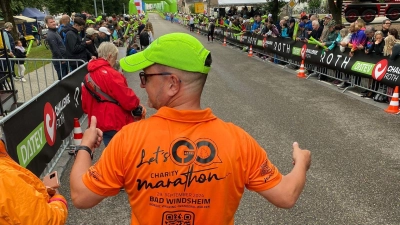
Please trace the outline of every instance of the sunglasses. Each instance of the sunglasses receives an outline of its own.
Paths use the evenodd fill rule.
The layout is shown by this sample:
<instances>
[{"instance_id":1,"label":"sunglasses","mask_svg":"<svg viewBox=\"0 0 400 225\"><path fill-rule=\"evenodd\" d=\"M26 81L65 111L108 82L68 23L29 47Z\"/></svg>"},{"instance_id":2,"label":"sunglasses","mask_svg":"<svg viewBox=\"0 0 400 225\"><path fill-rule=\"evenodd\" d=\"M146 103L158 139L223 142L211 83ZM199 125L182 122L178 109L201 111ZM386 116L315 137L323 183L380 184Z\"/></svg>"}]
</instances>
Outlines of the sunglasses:
<instances>
[{"instance_id":1,"label":"sunglasses","mask_svg":"<svg viewBox=\"0 0 400 225\"><path fill-rule=\"evenodd\" d=\"M167 72L157 73L151 74L147 74L144 72L140 72L139 75L141 82L142 85L146 85L147 79L147 77L154 76L159 76L172 75L172 73Z\"/></svg>"}]
</instances>

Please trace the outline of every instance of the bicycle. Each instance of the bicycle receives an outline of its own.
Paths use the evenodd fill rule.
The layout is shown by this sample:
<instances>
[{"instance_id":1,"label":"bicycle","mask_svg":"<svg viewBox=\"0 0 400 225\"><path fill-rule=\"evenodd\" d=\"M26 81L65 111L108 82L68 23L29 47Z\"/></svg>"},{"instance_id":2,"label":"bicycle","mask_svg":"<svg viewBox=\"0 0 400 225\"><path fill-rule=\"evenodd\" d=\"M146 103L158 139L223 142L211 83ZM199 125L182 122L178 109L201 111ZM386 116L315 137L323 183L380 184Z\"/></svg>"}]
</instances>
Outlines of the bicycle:
<instances>
[{"instance_id":1,"label":"bicycle","mask_svg":"<svg viewBox=\"0 0 400 225\"><path fill-rule=\"evenodd\" d=\"M47 40L46 41L47 35L48 34L45 34L41 36L41 44L43 44L44 45L46 49L50 49L49 46L49 44Z\"/></svg>"},{"instance_id":2,"label":"bicycle","mask_svg":"<svg viewBox=\"0 0 400 225\"><path fill-rule=\"evenodd\" d=\"M47 33L48 29L44 28L43 30L42 28L41 37L41 44L44 44L45 48L48 49L49 49L49 45L46 39L47 37Z\"/></svg>"}]
</instances>

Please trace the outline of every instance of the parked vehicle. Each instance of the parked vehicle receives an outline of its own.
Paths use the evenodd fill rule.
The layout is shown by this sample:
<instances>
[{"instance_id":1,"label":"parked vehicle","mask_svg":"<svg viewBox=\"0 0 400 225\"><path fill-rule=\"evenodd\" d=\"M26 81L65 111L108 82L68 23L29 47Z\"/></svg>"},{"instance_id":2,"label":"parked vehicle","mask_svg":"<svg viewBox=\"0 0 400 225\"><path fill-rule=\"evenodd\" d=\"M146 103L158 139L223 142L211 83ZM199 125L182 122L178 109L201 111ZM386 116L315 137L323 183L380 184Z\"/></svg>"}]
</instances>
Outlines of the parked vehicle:
<instances>
[{"instance_id":1,"label":"parked vehicle","mask_svg":"<svg viewBox=\"0 0 400 225\"><path fill-rule=\"evenodd\" d=\"M360 17L367 23L372 22L376 17L381 16L385 16L391 20L396 20L400 18L400 2L397 0L386 0L382 1L378 0L359 0L355 1L343 1L342 10L344 16L347 22L354 22Z\"/></svg>"}]
</instances>

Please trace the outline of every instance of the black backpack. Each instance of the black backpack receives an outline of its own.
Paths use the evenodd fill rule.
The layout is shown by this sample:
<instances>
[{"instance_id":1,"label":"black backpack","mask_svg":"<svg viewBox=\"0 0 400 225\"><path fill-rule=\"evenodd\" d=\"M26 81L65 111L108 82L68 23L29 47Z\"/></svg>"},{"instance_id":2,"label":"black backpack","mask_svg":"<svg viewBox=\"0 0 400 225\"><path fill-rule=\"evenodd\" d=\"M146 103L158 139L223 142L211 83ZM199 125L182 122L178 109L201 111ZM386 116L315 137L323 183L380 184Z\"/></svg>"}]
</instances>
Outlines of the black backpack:
<instances>
[{"instance_id":1,"label":"black backpack","mask_svg":"<svg viewBox=\"0 0 400 225\"><path fill-rule=\"evenodd\" d=\"M150 37L147 31L142 31L139 37L141 47L142 46L148 46L150 43Z\"/></svg>"}]
</instances>

